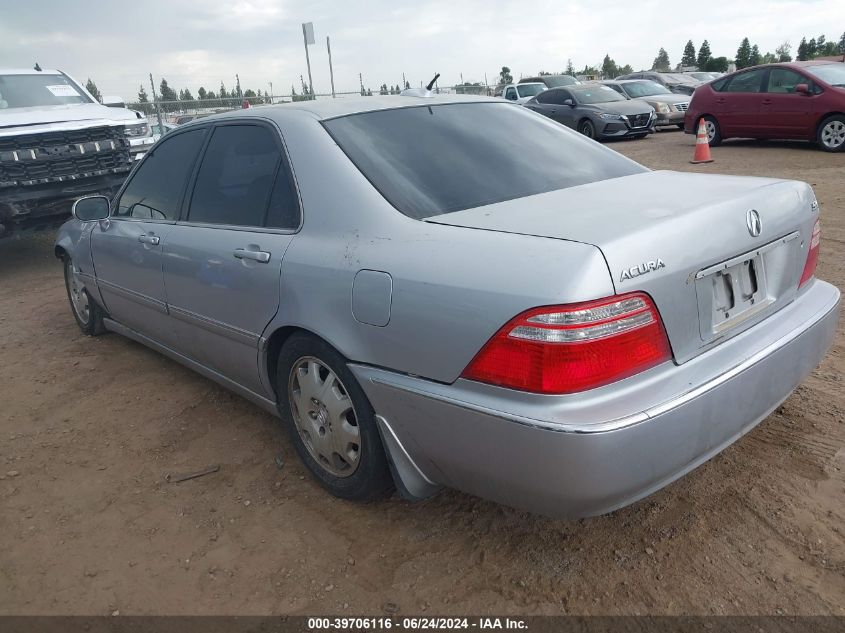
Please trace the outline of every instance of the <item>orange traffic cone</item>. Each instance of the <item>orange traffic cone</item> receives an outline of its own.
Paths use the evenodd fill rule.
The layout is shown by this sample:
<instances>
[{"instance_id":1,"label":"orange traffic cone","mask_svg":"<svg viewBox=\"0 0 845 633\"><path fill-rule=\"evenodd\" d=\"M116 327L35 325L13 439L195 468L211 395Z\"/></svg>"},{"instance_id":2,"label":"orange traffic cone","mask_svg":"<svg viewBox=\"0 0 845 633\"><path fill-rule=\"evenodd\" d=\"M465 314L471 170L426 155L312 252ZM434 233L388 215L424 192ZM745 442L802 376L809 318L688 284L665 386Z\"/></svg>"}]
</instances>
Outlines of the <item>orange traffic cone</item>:
<instances>
[{"instance_id":1,"label":"orange traffic cone","mask_svg":"<svg viewBox=\"0 0 845 633\"><path fill-rule=\"evenodd\" d=\"M699 123L698 131L696 136L696 140L694 156L690 162L694 164L707 163L713 162L710 151L709 142L707 136L706 127L704 118L702 118Z\"/></svg>"}]
</instances>

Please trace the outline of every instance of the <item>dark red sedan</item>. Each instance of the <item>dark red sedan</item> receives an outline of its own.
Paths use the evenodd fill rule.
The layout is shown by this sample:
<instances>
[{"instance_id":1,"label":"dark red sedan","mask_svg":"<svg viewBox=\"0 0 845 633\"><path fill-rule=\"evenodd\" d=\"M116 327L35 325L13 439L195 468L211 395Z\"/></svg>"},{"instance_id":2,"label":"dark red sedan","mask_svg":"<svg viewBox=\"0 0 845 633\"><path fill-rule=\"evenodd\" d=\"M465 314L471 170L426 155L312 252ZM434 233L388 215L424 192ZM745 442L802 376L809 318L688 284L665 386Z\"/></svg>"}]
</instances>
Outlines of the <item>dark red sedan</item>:
<instances>
[{"instance_id":1,"label":"dark red sedan","mask_svg":"<svg viewBox=\"0 0 845 633\"><path fill-rule=\"evenodd\" d=\"M763 65L741 70L700 86L695 91L685 117L685 133L696 133L701 118L705 121L710 146L717 146L726 138L795 139L816 142L824 151L837 152L845 150L845 63L834 61L808 61Z\"/></svg>"}]
</instances>

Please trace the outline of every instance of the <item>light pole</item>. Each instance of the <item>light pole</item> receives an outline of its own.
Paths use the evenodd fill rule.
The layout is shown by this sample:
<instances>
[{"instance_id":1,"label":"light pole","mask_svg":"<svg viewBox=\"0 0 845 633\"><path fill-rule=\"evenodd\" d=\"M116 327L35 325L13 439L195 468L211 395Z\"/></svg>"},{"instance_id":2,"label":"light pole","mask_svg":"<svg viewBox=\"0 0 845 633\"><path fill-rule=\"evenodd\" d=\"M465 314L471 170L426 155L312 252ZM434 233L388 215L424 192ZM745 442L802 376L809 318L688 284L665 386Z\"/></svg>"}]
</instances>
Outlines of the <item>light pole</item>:
<instances>
[{"instance_id":1,"label":"light pole","mask_svg":"<svg viewBox=\"0 0 845 633\"><path fill-rule=\"evenodd\" d=\"M335 98L335 90L333 78L332 56L331 53L330 39L328 35L326 38L328 55L330 74L331 87L332 93L332 97Z\"/></svg>"},{"instance_id":2,"label":"light pole","mask_svg":"<svg viewBox=\"0 0 845 633\"><path fill-rule=\"evenodd\" d=\"M313 23L311 22L302 24L303 37L305 50L309 81L310 98L314 99L314 94L308 46L315 44Z\"/></svg>"},{"instance_id":3,"label":"light pole","mask_svg":"<svg viewBox=\"0 0 845 633\"><path fill-rule=\"evenodd\" d=\"M270 104L274 103L273 102L273 86L272 82L268 82L270 89Z\"/></svg>"}]
</instances>

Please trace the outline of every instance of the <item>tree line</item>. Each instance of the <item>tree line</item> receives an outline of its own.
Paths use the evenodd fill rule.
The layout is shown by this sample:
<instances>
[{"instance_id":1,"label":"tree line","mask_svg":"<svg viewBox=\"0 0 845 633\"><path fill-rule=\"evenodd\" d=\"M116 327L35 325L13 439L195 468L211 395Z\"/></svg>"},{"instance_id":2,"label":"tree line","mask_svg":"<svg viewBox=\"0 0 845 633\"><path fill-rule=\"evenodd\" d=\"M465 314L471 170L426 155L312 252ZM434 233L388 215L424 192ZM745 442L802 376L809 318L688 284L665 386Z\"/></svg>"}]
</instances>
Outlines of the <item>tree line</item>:
<instances>
[{"instance_id":1,"label":"tree line","mask_svg":"<svg viewBox=\"0 0 845 633\"><path fill-rule=\"evenodd\" d=\"M749 37L744 37L733 58L713 55L709 42L705 38L697 50L692 40L687 41L680 62L673 68L669 55L665 48L661 47L653 61L651 70L662 72L679 71L686 69L694 69L710 72L727 72L731 64L735 64L737 69L762 64L793 61L791 44L786 41L777 46L773 52L761 52L758 45L750 42ZM828 40L824 34L808 40L803 36L796 52L796 60L805 61L817 58L841 55L845 56L845 33L837 40ZM621 66L607 53L600 67L586 65L581 71L575 68L571 59L567 61L566 69L560 74L579 75L609 79L634 72L629 63ZM499 86L514 82L510 68L505 66L501 70L498 80ZM553 74L541 70L539 75Z\"/></svg>"}]
</instances>

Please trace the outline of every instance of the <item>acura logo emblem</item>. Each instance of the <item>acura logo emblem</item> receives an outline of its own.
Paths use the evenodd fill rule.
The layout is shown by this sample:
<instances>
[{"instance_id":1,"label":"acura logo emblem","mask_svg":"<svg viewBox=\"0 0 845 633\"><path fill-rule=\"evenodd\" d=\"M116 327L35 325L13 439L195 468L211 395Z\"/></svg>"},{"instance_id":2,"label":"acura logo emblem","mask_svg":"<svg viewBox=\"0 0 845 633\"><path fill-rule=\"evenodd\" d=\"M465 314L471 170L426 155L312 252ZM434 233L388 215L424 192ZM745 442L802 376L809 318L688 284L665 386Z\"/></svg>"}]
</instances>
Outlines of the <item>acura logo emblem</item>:
<instances>
[{"instance_id":1,"label":"acura logo emblem","mask_svg":"<svg viewBox=\"0 0 845 633\"><path fill-rule=\"evenodd\" d=\"M752 209L747 212L746 221L748 231L752 237L756 237L760 235L762 228L762 224L759 213L756 210Z\"/></svg>"}]
</instances>

